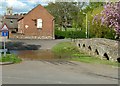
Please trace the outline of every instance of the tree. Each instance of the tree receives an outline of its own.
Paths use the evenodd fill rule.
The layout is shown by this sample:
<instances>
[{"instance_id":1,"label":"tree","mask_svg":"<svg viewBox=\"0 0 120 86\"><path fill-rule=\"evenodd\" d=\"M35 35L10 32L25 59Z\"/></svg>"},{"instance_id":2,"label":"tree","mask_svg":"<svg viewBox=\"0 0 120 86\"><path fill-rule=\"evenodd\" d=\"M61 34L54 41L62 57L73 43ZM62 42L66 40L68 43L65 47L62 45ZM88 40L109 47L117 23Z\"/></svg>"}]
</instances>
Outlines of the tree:
<instances>
[{"instance_id":1,"label":"tree","mask_svg":"<svg viewBox=\"0 0 120 86\"><path fill-rule=\"evenodd\" d=\"M94 20L92 19L95 19L94 15L95 16L96 16L101 13L101 11L105 8L102 6L106 3L103 2L99 3L100 2L96 3L98 2L92 2L81 12L85 12L87 15L87 20L88 24L87 22L88 27L87 25L88 29L87 27L88 35L87 33L88 37L92 38L90 37L104 38L114 39L114 33L115 35L114 31L105 25L103 25L105 26L101 25L101 21L100 20L99 21L100 17L99 15L97 18L98 19L96 23L92 21ZM83 17L84 19L83 20L82 27L82 31L86 32L86 18L85 13Z\"/></svg>"},{"instance_id":2,"label":"tree","mask_svg":"<svg viewBox=\"0 0 120 86\"><path fill-rule=\"evenodd\" d=\"M78 9L76 9L76 14L73 15L73 24L72 22L73 26L73 29L74 27L77 31L78 29L81 30L82 26L82 21L83 23L84 16L82 12L82 8L87 5L86 4L85 2L80 3L82 2L77 2L77 5L76 5Z\"/></svg>"},{"instance_id":3,"label":"tree","mask_svg":"<svg viewBox=\"0 0 120 86\"><path fill-rule=\"evenodd\" d=\"M100 7L104 5L104 2L89 2L89 3L84 10L85 13L90 12L91 10L91 12L96 8Z\"/></svg>"},{"instance_id":4,"label":"tree","mask_svg":"<svg viewBox=\"0 0 120 86\"><path fill-rule=\"evenodd\" d=\"M51 14L55 17L55 22L58 26L59 27L64 27L65 30L68 30L66 29L68 25L71 25L72 26L74 22L75 24L79 22L77 20L78 18L78 14L80 10L83 6L83 4L82 3L72 2L57 2L55 3L49 3L47 7L46 5L46 7Z\"/></svg>"},{"instance_id":5,"label":"tree","mask_svg":"<svg viewBox=\"0 0 120 86\"><path fill-rule=\"evenodd\" d=\"M116 37L114 38L118 39L120 36L120 1L118 2L110 2L105 4L104 9L100 14L98 14L95 16L93 21L98 21L96 22L100 21L101 23L101 25L105 25L109 27L110 28L114 29L114 30L116 33Z\"/></svg>"}]
</instances>

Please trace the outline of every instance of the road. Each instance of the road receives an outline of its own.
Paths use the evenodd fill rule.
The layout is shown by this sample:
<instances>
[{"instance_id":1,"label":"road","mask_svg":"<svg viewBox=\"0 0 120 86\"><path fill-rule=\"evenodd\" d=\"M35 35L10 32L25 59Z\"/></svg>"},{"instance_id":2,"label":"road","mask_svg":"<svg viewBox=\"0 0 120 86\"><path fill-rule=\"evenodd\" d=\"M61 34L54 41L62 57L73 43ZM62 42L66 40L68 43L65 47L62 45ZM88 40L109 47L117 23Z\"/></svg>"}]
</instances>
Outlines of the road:
<instances>
[{"instance_id":1,"label":"road","mask_svg":"<svg viewBox=\"0 0 120 86\"><path fill-rule=\"evenodd\" d=\"M2 78L3 84L118 84L118 68L110 66L105 65L91 64L79 62L62 60L54 59L50 60L36 60L38 61L32 60L25 60L18 64L4 65L2 67ZM9 44L8 48L18 49L22 47L23 47L23 49L27 47L27 49L31 48L32 50L31 46L36 49L51 49L53 46L60 42L71 41L69 40L31 40L11 40L8 42L13 42ZM16 44L14 44L16 42L18 43ZM16 46L18 44L17 48ZM38 47L39 44L39 48ZM13 46L12 44L13 43ZM35 48L36 47L38 48Z\"/></svg>"},{"instance_id":2,"label":"road","mask_svg":"<svg viewBox=\"0 0 120 86\"><path fill-rule=\"evenodd\" d=\"M45 49L50 49L57 44L61 42L67 42L72 40L68 39L58 39L54 40L48 39L43 39L39 40L9 40L6 44L8 49L12 49L11 48L15 50L16 49L18 49L13 47L16 47L17 46L18 48L19 51L19 47L20 45L20 49L23 50L24 50L24 47L30 47L30 50L34 50ZM22 49L22 47L23 47L23 48ZM16 46L15 46L15 45L16 45Z\"/></svg>"},{"instance_id":3,"label":"road","mask_svg":"<svg viewBox=\"0 0 120 86\"><path fill-rule=\"evenodd\" d=\"M61 60L44 60L36 61L26 60L28 61L23 61L23 62L18 64L4 65L2 68L2 78L3 84L118 84L118 69L114 67L110 66L94 64L89 64L85 63Z\"/></svg>"}]
</instances>

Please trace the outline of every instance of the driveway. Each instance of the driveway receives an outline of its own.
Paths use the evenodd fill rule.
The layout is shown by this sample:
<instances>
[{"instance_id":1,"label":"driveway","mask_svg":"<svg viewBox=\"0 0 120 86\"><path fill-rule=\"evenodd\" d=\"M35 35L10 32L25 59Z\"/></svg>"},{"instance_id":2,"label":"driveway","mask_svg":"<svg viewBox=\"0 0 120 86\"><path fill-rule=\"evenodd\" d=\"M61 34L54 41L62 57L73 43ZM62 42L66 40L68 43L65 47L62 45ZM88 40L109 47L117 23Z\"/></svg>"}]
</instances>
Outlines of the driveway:
<instances>
[{"instance_id":1,"label":"driveway","mask_svg":"<svg viewBox=\"0 0 120 86\"><path fill-rule=\"evenodd\" d=\"M5 65L2 68L2 78L3 84L118 84L118 69L114 67L110 66L102 65L93 64L89 64L85 63L61 60L48 60L32 61L28 60L30 61L23 61L23 62L19 64Z\"/></svg>"}]
</instances>

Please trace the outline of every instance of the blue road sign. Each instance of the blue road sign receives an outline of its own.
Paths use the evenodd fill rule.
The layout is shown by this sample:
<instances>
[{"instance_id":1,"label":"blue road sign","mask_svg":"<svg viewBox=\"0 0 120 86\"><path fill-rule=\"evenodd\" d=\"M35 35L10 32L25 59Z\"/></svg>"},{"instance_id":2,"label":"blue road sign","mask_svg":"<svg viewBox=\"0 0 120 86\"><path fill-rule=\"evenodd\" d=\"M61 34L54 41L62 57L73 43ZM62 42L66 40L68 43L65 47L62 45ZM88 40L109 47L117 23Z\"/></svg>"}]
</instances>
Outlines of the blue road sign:
<instances>
[{"instance_id":1,"label":"blue road sign","mask_svg":"<svg viewBox=\"0 0 120 86\"><path fill-rule=\"evenodd\" d=\"M8 31L2 31L1 35L4 36L8 36Z\"/></svg>"}]
</instances>

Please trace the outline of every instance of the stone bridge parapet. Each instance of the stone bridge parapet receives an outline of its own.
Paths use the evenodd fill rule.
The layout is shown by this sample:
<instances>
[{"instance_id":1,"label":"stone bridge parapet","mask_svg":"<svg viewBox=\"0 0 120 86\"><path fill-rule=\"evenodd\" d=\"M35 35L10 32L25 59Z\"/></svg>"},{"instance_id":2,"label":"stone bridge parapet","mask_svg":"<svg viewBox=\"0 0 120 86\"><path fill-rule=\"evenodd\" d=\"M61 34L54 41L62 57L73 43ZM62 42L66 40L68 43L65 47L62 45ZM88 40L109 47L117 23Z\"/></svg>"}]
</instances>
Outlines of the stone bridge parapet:
<instances>
[{"instance_id":1,"label":"stone bridge parapet","mask_svg":"<svg viewBox=\"0 0 120 86\"><path fill-rule=\"evenodd\" d=\"M80 39L76 40L76 43L80 50L82 50L87 52L93 55L98 56L104 59L104 58L108 60L117 61L119 59L120 59L118 55L118 53L119 49L118 51L119 41L112 40L103 38L92 38L90 39Z\"/></svg>"}]
</instances>

